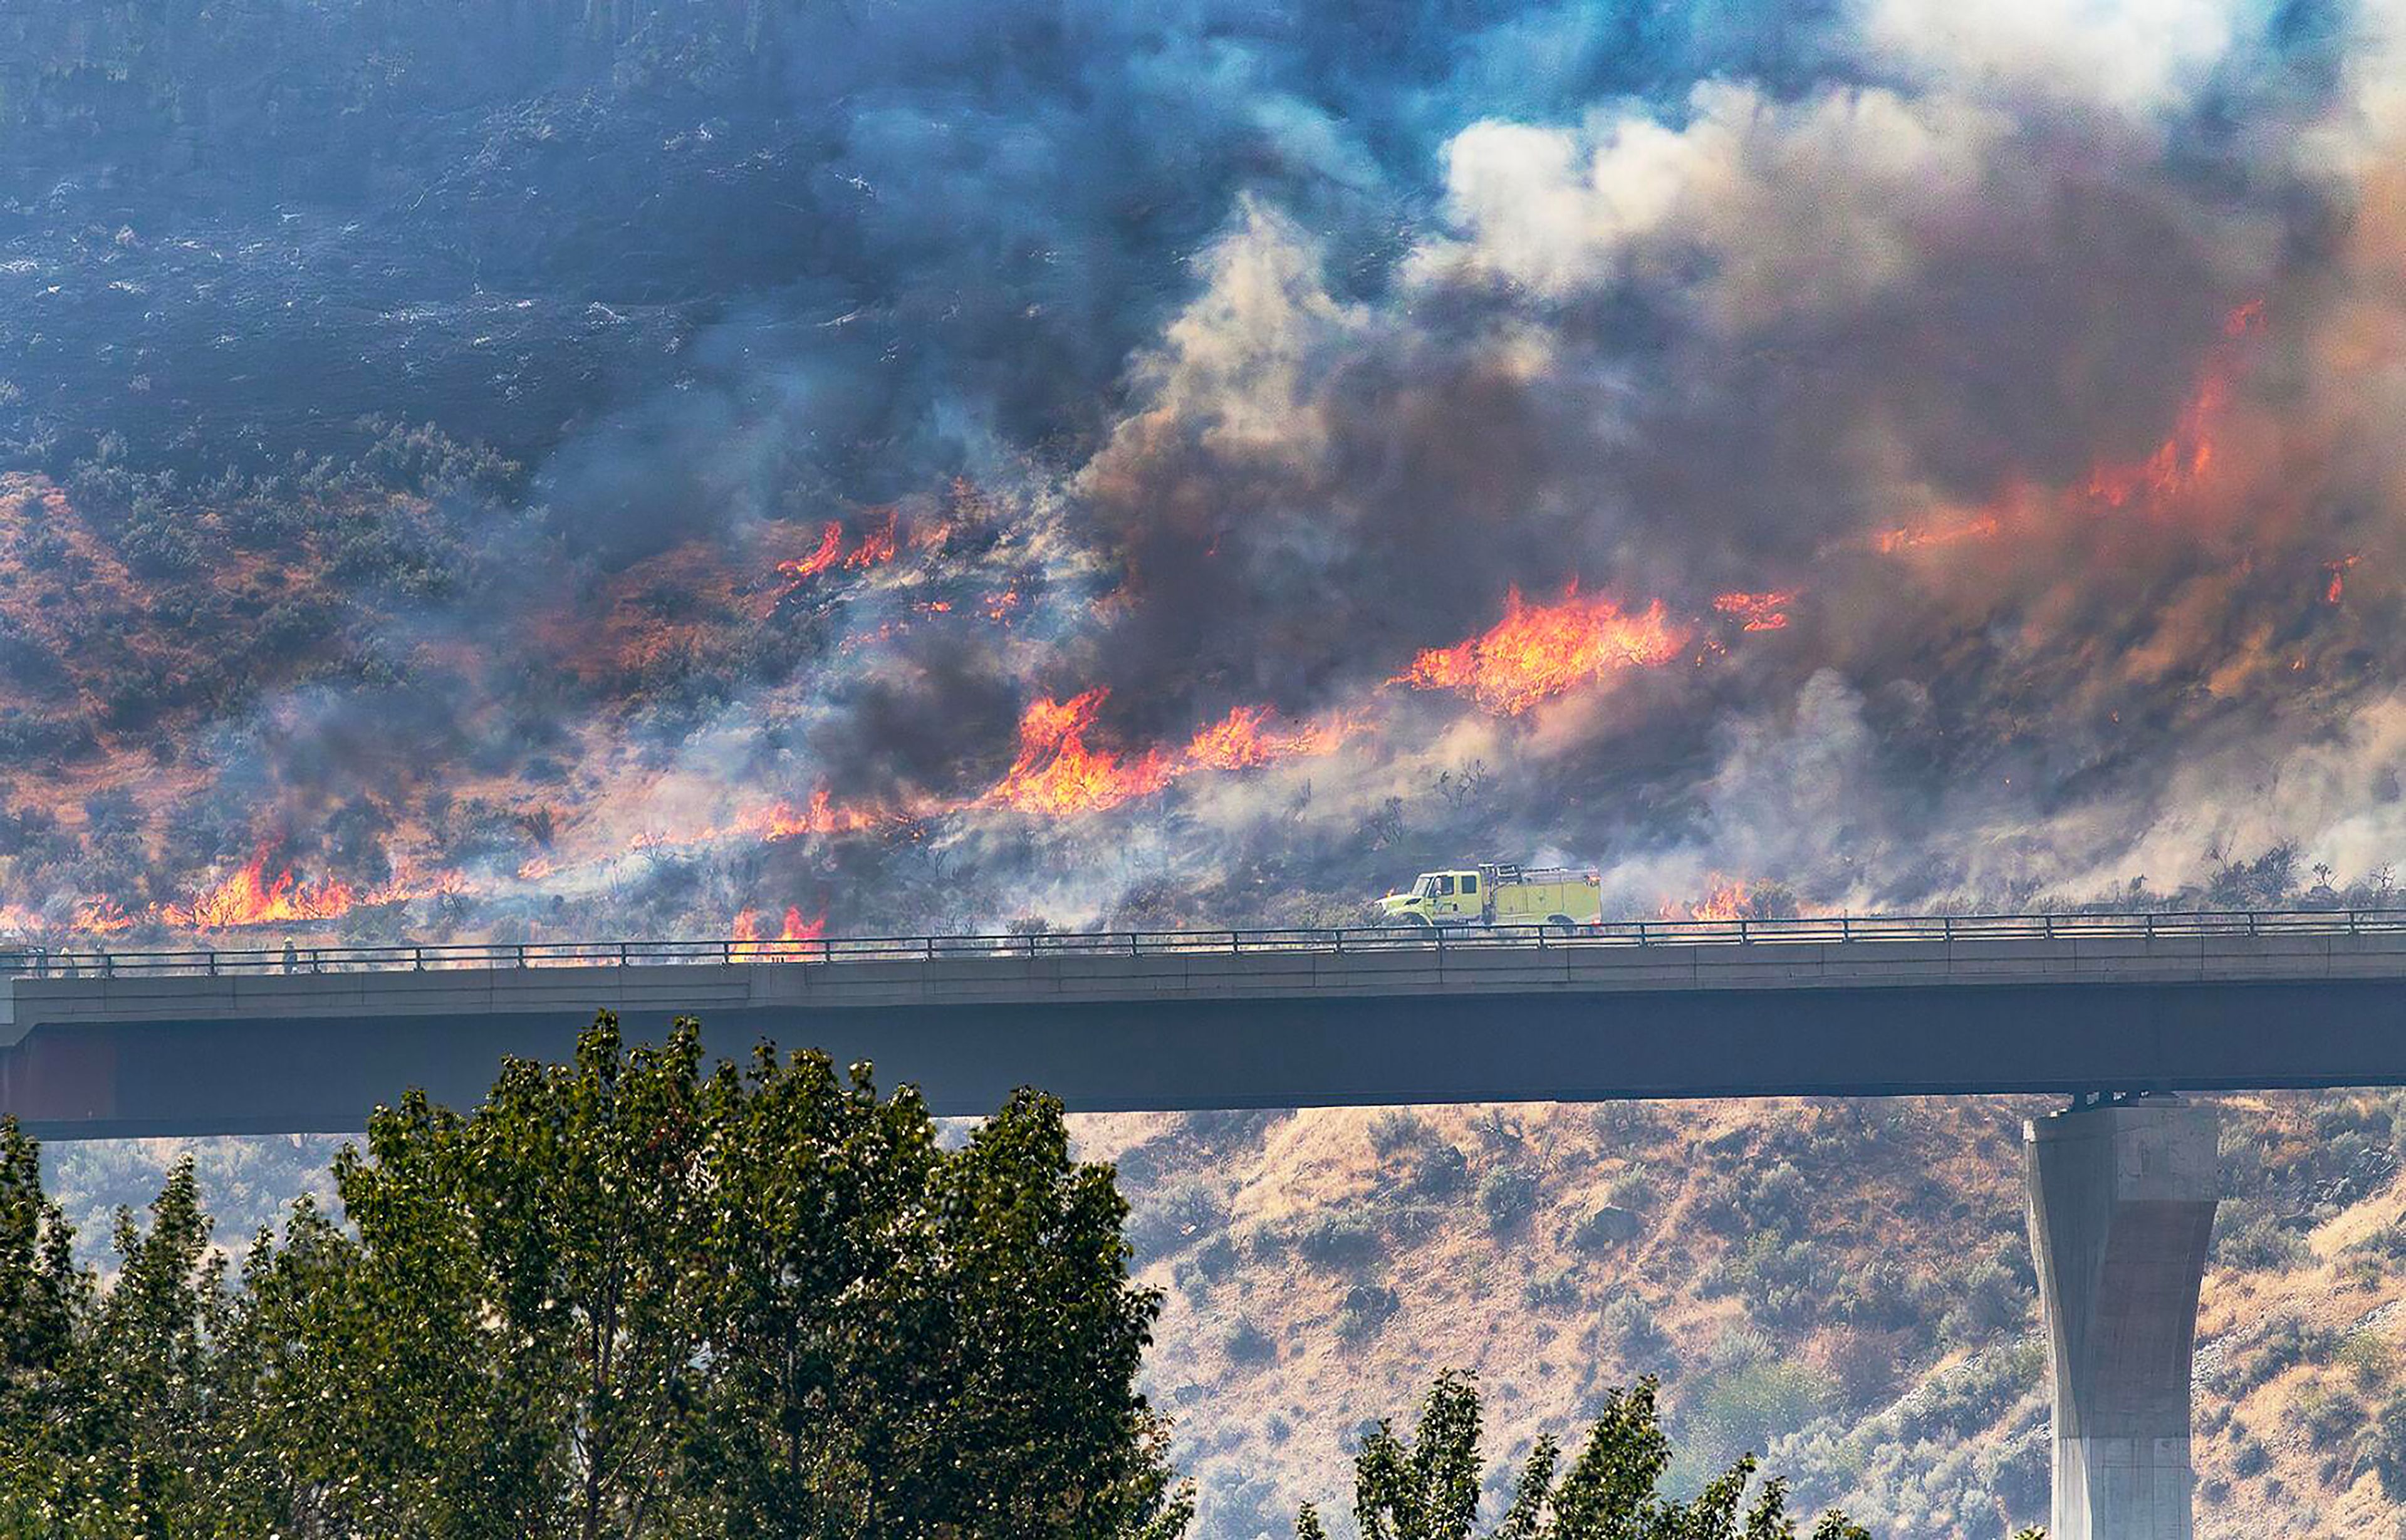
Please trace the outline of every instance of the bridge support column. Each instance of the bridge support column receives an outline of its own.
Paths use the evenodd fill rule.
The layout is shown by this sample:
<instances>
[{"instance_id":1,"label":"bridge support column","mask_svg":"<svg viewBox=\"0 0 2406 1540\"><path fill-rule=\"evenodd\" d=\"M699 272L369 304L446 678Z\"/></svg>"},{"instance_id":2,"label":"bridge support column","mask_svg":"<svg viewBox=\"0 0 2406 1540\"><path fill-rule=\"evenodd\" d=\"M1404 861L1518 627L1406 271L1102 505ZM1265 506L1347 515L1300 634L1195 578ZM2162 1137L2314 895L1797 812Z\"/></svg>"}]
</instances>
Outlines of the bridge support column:
<instances>
[{"instance_id":1,"label":"bridge support column","mask_svg":"<svg viewBox=\"0 0 2406 1540\"><path fill-rule=\"evenodd\" d=\"M2196 1315L2217 1195L2217 1116L2214 1108L2165 1097L2084 1107L2026 1123L2025 1143L2031 1232L2054 1374L2052 1540L2193 1540L2190 1384Z\"/></svg>"}]
</instances>

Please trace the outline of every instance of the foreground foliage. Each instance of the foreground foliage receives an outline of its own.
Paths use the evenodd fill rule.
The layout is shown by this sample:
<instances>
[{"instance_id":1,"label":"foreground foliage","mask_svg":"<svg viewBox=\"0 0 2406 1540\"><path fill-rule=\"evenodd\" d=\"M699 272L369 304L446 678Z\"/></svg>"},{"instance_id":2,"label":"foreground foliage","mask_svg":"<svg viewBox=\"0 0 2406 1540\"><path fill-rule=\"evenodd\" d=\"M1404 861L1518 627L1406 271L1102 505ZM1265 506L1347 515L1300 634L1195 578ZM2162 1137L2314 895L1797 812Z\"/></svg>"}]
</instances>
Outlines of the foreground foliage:
<instances>
[{"instance_id":1,"label":"foreground foliage","mask_svg":"<svg viewBox=\"0 0 2406 1540\"><path fill-rule=\"evenodd\" d=\"M120 1275L106 1293L70 1261L68 1226L41 1190L35 1147L11 1125L0 1129L0 1532L75 1535L598 1536L602 1535L1168 1537L1184 1529L1190 1500L1171 1484L1159 1427L1133 1386L1158 1300L1128 1283L1121 1200L1108 1168L1074 1162L1057 1102L1023 1091L954 1151L910 1089L881 1100L862 1067L845 1081L823 1055L759 1053L748 1070L704 1073L697 1027L681 1021L664 1047L627 1050L604 1015L566 1067L511 1063L485 1104L463 1116L414 1095L374 1118L363 1151L346 1151L335 1172L347 1225L302 1202L279 1240L262 1235L233 1279L214 1251L189 1164L173 1174L144 1227L120 1218Z\"/></svg>"},{"instance_id":2,"label":"foreground foliage","mask_svg":"<svg viewBox=\"0 0 2406 1540\"><path fill-rule=\"evenodd\" d=\"M663 1047L627 1049L605 1013L564 1066L511 1061L483 1104L462 1115L410 1095L334 1161L340 1220L305 1198L232 1270L215 1249L190 1161L177 1166L142 1223L119 1214L117 1278L105 1290L73 1254L71 1228L43 1188L35 1143L0 1122L0 1533L92 1537L194 1535L479 1540L701 1535L837 1540L1174 1540L1189 1528L1194 1501L1167 1465L1166 1432L1134 1387L1160 1300L1128 1281L1125 1204L1109 1167L1074 1161L1059 1103L1025 1090L950 1151L913 1090L880 1098L864 1066L842 1078L823 1053L775 1054L706 1072L696 1024L680 1021ZM1793 1534L1784 1488L1743 1459L1684 1502L1660 1492L1672 1459L1649 1380L1610 1395L1575 1455L1545 1439L1526 1458L1499 1522L1481 1533L1480 1402L1468 1378L1438 1378L1408 1439L1381 1423L1358 1454L1354 1514L1368 1540L1774 1540ZM1812 1540L1869 1540L1868 1532L1832 1513ZM1323 1533L1307 1507L1297 1535Z\"/></svg>"},{"instance_id":3,"label":"foreground foliage","mask_svg":"<svg viewBox=\"0 0 2406 1540\"><path fill-rule=\"evenodd\" d=\"M1356 1455L1354 1516L1362 1540L1784 1540L1797 1533L1786 1511L1787 1484L1778 1478L1757 1483L1755 1460L1742 1457L1687 1502L1664 1495L1660 1487L1672 1463L1672 1447L1657 1415L1655 1380L1609 1392L1577 1453L1564 1464L1561 1445L1542 1436L1518 1470L1506 1511L1493 1528L1479 1527L1482 1472L1480 1400L1470 1378L1451 1373L1439 1376L1421 1407L1416 1430L1406 1439L1383 1419ZM1870 1533L1835 1511L1824 1514L1811 1532L1811 1540L1871 1540ZM1296 1540L1327 1540L1316 1510L1308 1504L1296 1517ZM2017 1540L2045 1540L2032 1530Z\"/></svg>"}]
</instances>

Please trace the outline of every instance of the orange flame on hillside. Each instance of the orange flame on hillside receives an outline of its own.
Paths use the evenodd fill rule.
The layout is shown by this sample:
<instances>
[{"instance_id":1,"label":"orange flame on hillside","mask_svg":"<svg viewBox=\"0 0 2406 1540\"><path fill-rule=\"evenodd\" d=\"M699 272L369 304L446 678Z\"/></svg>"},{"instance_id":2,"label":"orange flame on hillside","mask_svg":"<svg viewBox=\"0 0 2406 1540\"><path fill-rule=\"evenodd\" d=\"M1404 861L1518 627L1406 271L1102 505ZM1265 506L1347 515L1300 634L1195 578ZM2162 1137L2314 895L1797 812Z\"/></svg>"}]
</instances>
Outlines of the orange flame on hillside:
<instances>
[{"instance_id":1,"label":"orange flame on hillside","mask_svg":"<svg viewBox=\"0 0 2406 1540\"><path fill-rule=\"evenodd\" d=\"M2102 462L2092 469L2087 487L2088 496L2113 508L2119 509L2137 502L2158 505L2190 491L2202 483L2212 471L2215 450L2214 431L2229 396L2229 382L2216 372L2201 384L2198 393L2183 410L2171 435L2150 455L2138 462Z\"/></svg>"},{"instance_id":2,"label":"orange flame on hillside","mask_svg":"<svg viewBox=\"0 0 2406 1540\"><path fill-rule=\"evenodd\" d=\"M1744 881L1725 881L1713 878L1713 885L1703 898L1683 904L1666 899L1660 908L1663 919L1720 922L1763 918L1762 906L1751 884Z\"/></svg>"},{"instance_id":3,"label":"orange flame on hillside","mask_svg":"<svg viewBox=\"0 0 2406 1540\"><path fill-rule=\"evenodd\" d=\"M873 812L837 805L826 786L815 790L805 806L799 810L784 800L774 804L766 814L765 840L777 841L806 836L827 836L864 831L888 820L885 815Z\"/></svg>"},{"instance_id":4,"label":"orange flame on hillside","mask_svg":"<svg viewBox=\"0 0 2406 1540\"><path fill-rule=\"evenodd\" d=\"M2224 316L2223 339L2208 350L2195 389L2176 418L2171 433L2150 453L2133 460L2095 460L2083 483L2041 490L2041 497L2060 502L2085 501L2110 508L2142 507L2158 510L2206 485L2216 472L2217 433L2230 404L2242 362L2236 341L2266 329L2265 304L2259 299L2242 304ZM2016 484L1977 514L1946 516L1875 533L1870 542L1880 554L1890 555L1996 536L2029 488Z\"/></svg>"},{"instance_id":5,"label":"orange flame on hillside","mask_svg":"<svg viewBox=\"0 0 2406 1540\"><path fill-rule=\"evenodd\" d=\"M1291 730L1264 730L1263 723L1270 714L1267 707L1234 707L1225 719L1201 729L1189 743L1182 762L1185 768L1227 770L1256 767L1292 757L1319 756L1334 752L1347 737L1348 725L1341 722L1299 724Z\"/></svg>"},{"instance_id":6,"label":"orange flame on hillside","mask_svg":"<svg viewBox=\"0 0 2406 1540\"><path fill-rule=\"evenodd\" d=\"M1714 610L1740 621L1742 630L1748 632L1778 630L1788 628L1790 619L1784 610L1796 599L1796 590L1776 590L1759 593L1733 592L1719 595L1712 601Z\"/></svg>"},{"instance_id":7,"label":"orange flame on hillside","mask_svg":"<svg viewBox=\"0 0 2406 1540\"><path fill-rule=\"evenodd\" d=\"M820 543L810 556L802 559L780 561L776 569L780 573L796 582L814 576L830 567L841 556L843 533L841 522L829 521L823 526Z\"/></svg>"},{"instance_id":8,"label":"orange flame on hillside","mask_svg":"<svg viewBox=\"0 0 2406 1540\"><path fill-rule=\"evenodd\" d=\"M78 908L71 922L71 929L87 934L111 934L130 928L135 922L134 917L127 913L117 901L105 896L98 896Z\"/></svg>"},{"instance_id":9,"label":"orange flame on hillside","mask_svg":"<svg viewBox=\"0 0 2406 1540\"><path fill-rule=\"evenodd\" d=\"M1883 555L1894 555L1908 551L1996 537L2003 526L1995 513L1983 513L1965 518L1936 520L1917 525L1898 527L1880 532L1874 537L1875 548Z\"/></svg>"},{"instance_id":10,"label":"orange flame on hillside","mask_svg":"<svg viewBox=\"0 0 2406 1540\"><path fill-rule=\"evenodd\" d=\"M300 883L288 867L271 878L264 873L274 850L262 850L251 861L187 906L166 905L160 912L168 924L200 929L313 922L340 917L354 905L354 889L338 880L327 879L315 883Z\"/></svg>"},{"instance_id":11,"label":"orange flame on hillside","mask_svg":"<svg viewBox=\"0 0 2406 1540\"><path fill-rule=\"evenodd\" d=\"M1518 714L1584 682L1635 667L1654 667L1668 661L1685 645L1686 634L1669 621L1659 600L1638 615L1625 614L1608 599L1580 596L1575 580L1558 604L1530 606L1516 586L1507 590L1505 617L1489 631L1452 647L1422 651L1408 671L1390 680L1420 689L1451 689L1495 714Z\"/></svg>"},{"instance_id":12,"label":"orange flame on hillside","mask_svg":"<svg viewBox=\"0 0 2406 1540\"><path fill-rule=\"evenodd\" d=\"M846 570L861 570L892 560L897 553L899 510L889 508L881 526L864 534L856 549L842 560Z\"/></svg>"},{"instance_id":13,"label":"orange flame on hillside","mask_svg":"<svg viewBox=\"0 0 2406 1540\"><path fill-rule=\"evenodd\" d=\"M844 551L845 532L842 522L829 520L822 526L818 544L808 557L776 562L776 572L786 580L786 592L838 566L846 571L860 571L893 561L899 548L899 510L888 508L881 523L862 534L850 553ZM932 537L939 541L949 534L949 526L936 526ZM924 537L913 544L927 545L930 541Z\"/></svg>"},{"instance_id":14,"label":"orange flame on hillside","mask_svg":"<svg viewBox=\"0 0 2406 1540\"><path fill-rule=\"evenodd\" d=\"M1019 752L1006 776L986 795L985 802L1021 812L1063 816L1103 811L1164 788L1176 773L1156 748L1130 760L1111 752L1089 749L1084 739L1110 690L1097 686L1064 701L1039 697L1022 713Z\"/></svg>"},{"instance_id":15,"label":"orange flame on hillside","mask_svg":"<svg viewBox=\"0 0 2406 1540\"><path fill-rule=\"evenodd\" d=\"M2136 502L2158 506L2197 488L2214 470L2216 449L2215 435L2229 403L2238 364L2227 341L2212 349L2195 392L2177 417L2172 432L2146 458L2133 462L2101 462L2092 469L2086 489L2091 499L2118 509ZM2232 341L2265 329L2265 303L2258 298L2239 305L2226 315L2222 329L2225 338Z\"/></svg>"},{"instance_id":16,"label":"orange flame on hillside","mask_svg":"<svg viewBox=\"0 0 2406 1540\"><path fill-rule=\"evenodd\" d=\"M2342 602L2344 591L2343 574L2349 569L2356 565L2360 559L2359 554L2351 553L2343 558L2326 563L2325 568L2328 574L2325 594L2326 603L2336 606Z\"/></svg>"},{"instance_id":17,"label":"orange flame on hillside","mask_svg":"<svg viewBox=\"0 0 2406 1540\"><path fill-rule=\"evenodd\" d=\"M1056 817L1100 812L1161 790L1181 778L1198 771L1248 770L1285 759L1333 753L1344 741L1353 725L1342 720L1297 724L1290 728L1265 728L1272 713L1267 707L1236 707L1224 718L1203 728L1174 756L1156 746L1132 757L1110 750L1091 748L1085 741L1110 691L1099 686L1065 700L1039 698L1026 709L1020 726L1020 751L1006 777L983 798L982 804Z\"/></svg>"},{"instance_id":18,"label":"orange flame on hillside","mask_svg":"<svg viewBox=\"0 0 2406 1540\"><path fill-rule=\"evenodd\" d=\"M730 928L731 946L729 954L735 959L782 955L790 944L822 940L826 926L825 911L812 920L804 920L798 906L788 906L785 911L782 928L774 938L764 937L758 911L746 907L735 916Z\"/></svg>"}]
</instances>

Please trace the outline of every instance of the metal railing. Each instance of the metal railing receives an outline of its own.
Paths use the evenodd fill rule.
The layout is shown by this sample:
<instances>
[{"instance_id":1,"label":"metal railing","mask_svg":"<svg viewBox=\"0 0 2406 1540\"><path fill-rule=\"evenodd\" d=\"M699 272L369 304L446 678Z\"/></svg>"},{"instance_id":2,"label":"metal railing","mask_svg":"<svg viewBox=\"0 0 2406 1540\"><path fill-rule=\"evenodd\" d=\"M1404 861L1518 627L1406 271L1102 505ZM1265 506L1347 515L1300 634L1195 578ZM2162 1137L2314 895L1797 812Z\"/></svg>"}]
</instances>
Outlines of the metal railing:
<instances>
[{"instance_id":1,"label":"metal railing","mask_svg":"<svg viewBox=\"0 0 2406 1540\"><path fill-rule=\"evenodd\" d=\"M1681 945L1819 945L1911 941L1971 942L2290 936L2325 937L2406 933L2406 907L2399 910L1847 916L1786 919L1610 921L1590 925L1242 929L811 939L806 940L650 940L579 942L416 942L123 951L41 947L0 948L0 976L47 978L305 974L573 967L620 967L773 962L827 965L977 958L1217 954L1323 954Z\"/></svg>"}]
</instances>

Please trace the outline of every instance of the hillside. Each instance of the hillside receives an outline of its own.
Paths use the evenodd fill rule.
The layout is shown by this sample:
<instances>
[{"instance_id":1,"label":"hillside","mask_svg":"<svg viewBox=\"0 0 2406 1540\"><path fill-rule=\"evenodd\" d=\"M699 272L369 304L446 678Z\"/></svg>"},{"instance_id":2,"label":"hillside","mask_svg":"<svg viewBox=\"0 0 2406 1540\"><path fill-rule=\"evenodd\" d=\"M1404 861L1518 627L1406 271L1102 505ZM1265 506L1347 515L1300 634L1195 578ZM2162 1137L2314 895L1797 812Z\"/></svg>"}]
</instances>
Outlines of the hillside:
<instances>
[{"instance_id":1,"label":"hillside","mask_svg":"<svg viewBox=\"0 0 2406 1540\"><path fill-rule=\"evenodd\" d=\"M1985 1540L2046 1517L2045 1383L2018 1186L2019 1123L2047 1101L1968 1098L1849 1102L1637 1104L1080 1118L1083 1153L1118 1163L1143 1274L1167 1298L1147 1376L1151 1395L1176 1418L1178 1460L1200 1483L1204 1540L1284 1537L1298 1501L1346 1505L1350 1453L1366 1421L1408 1409L1441 1366L1478 1372L1494 1427L1495 1476L1539 1431L1569 1429L1607 1388L1647 1372L1661 1376L1688 1475L1752 1448L1798 1478L1800 1506L1839 1503L1887 1536ZM2393 1143L2406 1098L2386 1095L2237 1096L2224 1100L2226 1194L2200 1321L2200 1535L2358 1536L2391 1533L2403 1511L2380 1484L2383 1457L2405 1463L2406 1196ZM230 1246L304 1187L323 1196L332 1138L197 1141L205 1190ZM52 1181L98 1255L112 1204L143 1202L183 1144L134 1140L52 1149Z\"/></svg>"},{"instance_id":2,"label":"hillside","mask_svg":"<svg viewBox=\"0 0 2406 1540\"><path fill-rule=\"evenodd\" d=\"M2020 1120L2052 1105L2022 1098L1905 1101L1329 1110L1264 1116L1088 1119L1089 1152L1116 1158L1139 1206L1133 1232L1168 1305L1150 1370L1153 1393L1178 1419L1182 1462L1203 1483L1207 1536L1282 1535L1296 1501L1347 1499L1347 1455L1364 1420L1407 1409L1437 1367L1477 1370L1496 1431L1494 1479L1538 1432L1569 1429L1606 1387L1659 1373L1690 1473L1752 1448L1798 1479L1800 1506L1837 1503L1887 1535L1988 1537L2046 1519L2045 1374L2018 1188ZM2201 1320L2199 1408L2201 1536L2386 1534L2400 1512L2375 1475L2405 1293L2392 1097L2273 1095L2226 1101L2226 1191Z\"/></svg>"}]
</instances>

